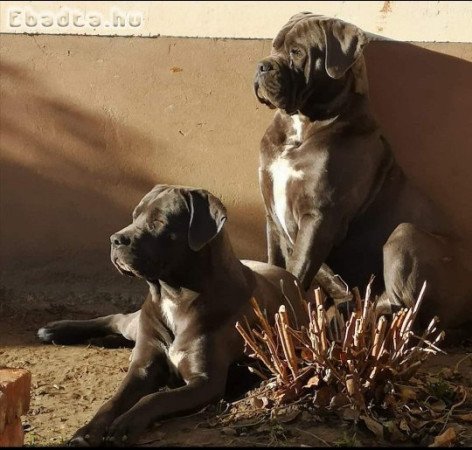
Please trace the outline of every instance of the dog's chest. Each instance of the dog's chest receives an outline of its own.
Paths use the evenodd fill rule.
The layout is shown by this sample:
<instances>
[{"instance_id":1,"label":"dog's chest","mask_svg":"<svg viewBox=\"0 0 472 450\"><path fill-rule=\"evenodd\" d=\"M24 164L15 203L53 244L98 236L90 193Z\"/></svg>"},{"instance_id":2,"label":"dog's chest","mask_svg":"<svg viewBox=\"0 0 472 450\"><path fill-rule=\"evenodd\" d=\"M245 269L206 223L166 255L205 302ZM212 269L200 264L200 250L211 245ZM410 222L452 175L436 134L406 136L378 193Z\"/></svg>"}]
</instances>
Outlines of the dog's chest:
<instances>
[{"instance_id":1,"label":"dog's chest","mask_svg":"<svg viewBox=\"0 0 472 450\"><path fill-rule=\"evenodd\" d=\"M177 368L182 360L186 357L186 352L184 351L175 344L182 327L187 321L183 312L184 309L199 296L199 293L184 288L174 289L161 282L162 286L160 304L161 319L174 335L174 342L170 344L166 351L169 359L173 366Z\"/></svg>"},{"instance_id":2,"label":"dog's chest","mask_svg":"<svg viewBox=\"0 0 472 450\"><path fill-rule=\"evenodd\" d=\"M175 335L178 331L179 320L182 321L182 310L184 309L199 296L199 293L185 288L179 288L177 289L171 288L163 282L161 282L162 289L161 290L160 307L161 317L166 325Z\"/></svg>"},{"instance_id":3,"label":"dog's chest","mask_svg":"<svg viewBox=\"0 0 472 450\"><path fill-rule=\"evenodd\" d=\"M287 138L287 143L279 154L270 164L268 168L271 180L272 187L273 209L277 220L281 226L289 240L293 245L293 240L289 228L289 222L294 218L289 209L291 189L295 186L294 182L303 180L305 175L304 171L296 168L295 163L295 159L292 152L296 152L302 137L302 124L298 116L293 116L293 127L292 134Z\"/></svg>"}]
</instances>

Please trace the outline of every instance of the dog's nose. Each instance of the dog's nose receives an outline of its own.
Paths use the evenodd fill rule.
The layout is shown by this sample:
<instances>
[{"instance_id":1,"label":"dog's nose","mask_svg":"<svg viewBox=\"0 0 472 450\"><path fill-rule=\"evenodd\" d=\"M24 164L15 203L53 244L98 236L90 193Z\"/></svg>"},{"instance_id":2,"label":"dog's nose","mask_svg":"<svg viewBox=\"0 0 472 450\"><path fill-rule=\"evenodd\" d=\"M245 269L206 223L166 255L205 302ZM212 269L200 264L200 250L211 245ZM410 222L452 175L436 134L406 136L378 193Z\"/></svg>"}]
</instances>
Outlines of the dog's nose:
<instances>
[{"instance_id":1,"label":"dog's nose","mask_svg":"<svg viewBox=\"0 0 472 450\"><path fill-rule=\"evenodd\" d=\"M264 73L273 70L273 66L271 62L267 61L263 61L258 64L258 69L259 73Z\"/></svg>"},{"instance_id":2,"label":"dog's nose","mask_svg":"<svg viewBox=\"0 0 472 450\"><path fill-rule=\"evenodd\" d=\"M127 246L129 245L131 241L129 237L124 234L120 233L114 233L110 238L112 244L116 246Z\"/></svg>"}]
</instances>

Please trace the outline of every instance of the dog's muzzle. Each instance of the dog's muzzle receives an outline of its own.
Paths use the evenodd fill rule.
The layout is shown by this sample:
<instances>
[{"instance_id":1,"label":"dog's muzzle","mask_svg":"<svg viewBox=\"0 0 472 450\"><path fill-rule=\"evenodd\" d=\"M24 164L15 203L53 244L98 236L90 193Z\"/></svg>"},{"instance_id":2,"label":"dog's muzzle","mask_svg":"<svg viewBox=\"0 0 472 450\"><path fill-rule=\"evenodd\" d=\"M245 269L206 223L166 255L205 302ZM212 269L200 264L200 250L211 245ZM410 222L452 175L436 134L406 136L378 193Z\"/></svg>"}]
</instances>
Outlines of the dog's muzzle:
<instances>
[{"instance_id":1,"label":"dog's muzzle","mask_svg":"<svg viewBox=\"0 0 472 450\"><path fill-rule=\"evenodd\" d=\"M130 251L131 242L131 238L127 234L118 232L114 234L110 237L111 247L111 258L112 262L121 274L126 275L131 277L135 277L136 275L135 271L132 267L127 261Z\"/></svg>"},{"instance_id":2,"label":"dog's muzzle","mask_svg":"<svg viewBox=\"0 0 472 450\"><path fill-rule=\"evenodd\" d=\"M290 69L283 61L271 57L263 60L258 63L255 77L254 86L255 95L260 102L267 105L272 109L278 108L287 109L291 108L292 101L291 88L291 76Z\"/></svg>"}]
</instances>

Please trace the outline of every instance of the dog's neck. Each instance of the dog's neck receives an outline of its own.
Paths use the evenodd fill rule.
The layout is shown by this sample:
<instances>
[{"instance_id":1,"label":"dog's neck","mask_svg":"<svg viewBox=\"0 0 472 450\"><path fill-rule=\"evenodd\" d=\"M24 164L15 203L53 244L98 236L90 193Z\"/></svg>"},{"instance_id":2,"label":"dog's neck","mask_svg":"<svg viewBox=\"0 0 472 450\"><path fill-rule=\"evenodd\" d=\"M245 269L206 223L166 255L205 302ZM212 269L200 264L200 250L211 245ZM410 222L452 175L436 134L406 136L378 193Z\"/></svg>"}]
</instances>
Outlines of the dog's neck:
<instances>
[{"instance_id":1,"label":"dog's neck","mask_svg":"<svg viewBox=\"0 0 472 450\"><path fill-rule=\"evenodd\" d=\"M208 291L214 289L215 285L223 285L225 284L233 289L239 286L244 289L247 284L243 269L244 267L234 253L231 243L224 227L219 234L201 250L197 252L188 259L183 267L180 267L178 271L174 271L156 282L149 282L151 294L157 298L161 296L161 292L165 291L166 295L176 298L186 298L193 295L193 293L197 295Z\"/></svg>"}]
</instances>

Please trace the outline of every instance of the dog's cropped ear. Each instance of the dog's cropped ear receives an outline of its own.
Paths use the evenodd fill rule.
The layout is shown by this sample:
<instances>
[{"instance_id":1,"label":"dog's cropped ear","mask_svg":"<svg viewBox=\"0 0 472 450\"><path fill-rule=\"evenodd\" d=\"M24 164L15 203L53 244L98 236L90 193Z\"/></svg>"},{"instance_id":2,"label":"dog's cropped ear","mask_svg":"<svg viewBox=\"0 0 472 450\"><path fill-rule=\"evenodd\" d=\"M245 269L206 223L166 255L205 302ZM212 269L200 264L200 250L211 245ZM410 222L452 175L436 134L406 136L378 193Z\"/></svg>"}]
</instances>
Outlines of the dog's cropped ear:
<instances>
[{"instance_id":1,"label":"dog's cropped ear","mask_svg":"<svg viewBox=\"0 0 472 450\"><path fill-rule=\"evenodd\" d=\"M325 38L326 47L325 54L325 67L326 71L331 78L338 79L342 77L346 72L356 61L361 55L364 47L368 42L368 38L361 29L353 25L340 20L329 20L320 22Z\"/></svg>"},{"instance_id":2,"label":"dog's cropped ear","mask_svg":"<svg viewBox=\"0 0 472 450\"><path fill-rule=\"evenodd\" d=\"M188 192L188 201L190 213L190 217L188 235L188 240L190 248L194 251L199 251L209 242L216 237L221 230L227 218L226 209L219 199L207 192L202 190L193 190Z\"/></svg>"}]
</instances>

